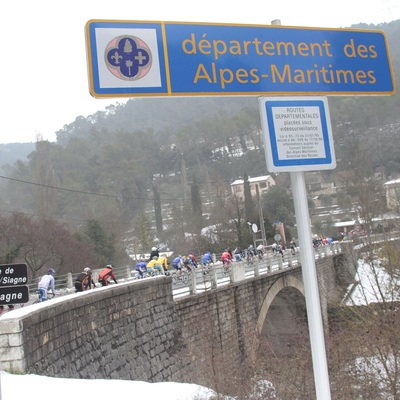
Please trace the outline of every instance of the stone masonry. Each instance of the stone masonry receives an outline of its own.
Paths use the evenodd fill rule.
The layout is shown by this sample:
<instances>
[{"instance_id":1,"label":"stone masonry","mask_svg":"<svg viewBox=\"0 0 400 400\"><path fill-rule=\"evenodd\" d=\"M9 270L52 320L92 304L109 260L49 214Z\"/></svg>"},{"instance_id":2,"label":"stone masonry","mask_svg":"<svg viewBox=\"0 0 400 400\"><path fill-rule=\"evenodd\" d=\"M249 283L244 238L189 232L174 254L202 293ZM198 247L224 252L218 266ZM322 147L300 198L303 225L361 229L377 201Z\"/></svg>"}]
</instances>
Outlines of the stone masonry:
<instances>
[{"instance_id":1,"label":"stone masonry","mask_svg":"<svg viewBox=\"0 0 400 400\"><path fill-rule=\"evenodd\" d=\"M230 284L202 293L173 300L171 277L163 276L148 279L131 281L72 295L16 310L0 318L0 356L1 368L5 371L71 378L109 378L130 380L192 382L216 388L216 369L228 365L232 368L238 368L251 357L256 349L256 328L270 288L280 280L290 282L287 276L301 281L301 267L295 267ZM343 296L342 273L346 268L345 256L341 255L323 258L316 263L320 286L322 314L326 317L328 305L337 302L339 293Z\"/></svg>"}]
</instances>

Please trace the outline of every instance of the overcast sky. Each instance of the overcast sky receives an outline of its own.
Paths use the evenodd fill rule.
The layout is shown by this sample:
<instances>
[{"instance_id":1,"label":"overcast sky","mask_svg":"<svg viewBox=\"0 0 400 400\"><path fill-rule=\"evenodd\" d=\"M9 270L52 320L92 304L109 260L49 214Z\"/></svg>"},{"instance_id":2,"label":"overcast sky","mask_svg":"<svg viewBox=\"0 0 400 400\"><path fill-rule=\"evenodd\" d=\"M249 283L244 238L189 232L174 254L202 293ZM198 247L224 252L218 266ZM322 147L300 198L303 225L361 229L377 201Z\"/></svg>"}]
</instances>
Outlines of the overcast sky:
<instances>
[{"instance_id":1,"label":"overcast sky","mask_svg":"<svg viewBox=\"0 0 400 400\"><path fill-rule=\"evenodd\" d=\"M34 142L39 134L44 139L54 141L56 131L75 120L77 116L87 116L105 108L108 104L127 101L121 98L94 99L89 95L84 30L86 22L93 19L152 21L203 22L258 24L270 24L271 20L280 19L282 25L293 26L343 28L361 22L376 24L400 19L400 0L340 0L332 1L310 0L281 0L275 3L264 1L248 0L236 4L230 0L203 0L196 3L178 0L157 0L142 2L119 0L108 1L96 0L70 1L66 2L45 0L22 0L18 1L3 2L1 9L2 20L0 26L2 45L0 85L1 105L0 143Z\"/></svg>"}]
</instances>

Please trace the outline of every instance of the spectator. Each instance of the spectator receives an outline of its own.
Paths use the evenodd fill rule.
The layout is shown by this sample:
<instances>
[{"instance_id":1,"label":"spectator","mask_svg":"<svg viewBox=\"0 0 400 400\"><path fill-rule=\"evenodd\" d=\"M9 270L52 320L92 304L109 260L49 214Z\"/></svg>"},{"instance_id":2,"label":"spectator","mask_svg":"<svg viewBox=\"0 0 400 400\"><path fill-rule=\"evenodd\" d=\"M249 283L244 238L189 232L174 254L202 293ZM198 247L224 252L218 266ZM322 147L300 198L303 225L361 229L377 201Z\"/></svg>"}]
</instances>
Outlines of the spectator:
<instances>
[{"instance_id":1,"label":"spectator","mask_svg":"<svg viewBox=\"0 0 400 400\"><path fill-rule=\"evenodd\" d=\"M80 292L88 290L96 287L92 277L92 272L90 268L85 268L84 271L77 276L75 282L75 287L76 291Z\"/></svg>"},{"instance_id":2,"label":"spectator","mask_svg":"<svg viewBox=\"0 0 400 400\"><path fill-rule=\"evenodd\" d=\"M103 269L99 275L99 282L100 282L102 286L108 286L110 280L112 279L116 284L118 283L114 274L112 265L109 264Z\"/></svg>"},{"instance_id":3,"label":"spectator","mask_svg":"<svg viewBox=\"0 0 400 400\"><path fill-rule=\"evenodd\" d=\"M56 271L52 268L50 268L47 273L47 274L43 276L40 280L38 284L38 291L40 292L40 296L43 302L47 300L48 289L50 288L53 294L53 299L55 296L55 280L54 276Z\"/></svg>"}]
</instances>

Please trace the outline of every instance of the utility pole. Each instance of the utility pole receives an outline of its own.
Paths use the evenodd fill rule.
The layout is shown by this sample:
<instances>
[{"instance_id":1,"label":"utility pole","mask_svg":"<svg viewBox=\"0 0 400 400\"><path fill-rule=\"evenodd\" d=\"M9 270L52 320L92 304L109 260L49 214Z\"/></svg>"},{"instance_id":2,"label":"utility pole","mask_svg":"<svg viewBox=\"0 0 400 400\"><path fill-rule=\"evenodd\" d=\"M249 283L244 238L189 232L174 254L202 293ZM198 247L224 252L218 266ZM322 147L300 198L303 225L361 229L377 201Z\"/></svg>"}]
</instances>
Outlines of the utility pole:
<instances>
[{"instance_id":1,"label":"utility pole","mask_svg":"<svg viewBox=\"0 0 400 400\"><path fill-rule=\"evenodd\" d=\"M259 217L260 227L261 233L262 243L265 247L267 245L265 229L265 225L264 223L262 206L260 198L259 187L260 186L256 185L256 195L258 204L259 212Z\"/></svg>"}]
</instances>

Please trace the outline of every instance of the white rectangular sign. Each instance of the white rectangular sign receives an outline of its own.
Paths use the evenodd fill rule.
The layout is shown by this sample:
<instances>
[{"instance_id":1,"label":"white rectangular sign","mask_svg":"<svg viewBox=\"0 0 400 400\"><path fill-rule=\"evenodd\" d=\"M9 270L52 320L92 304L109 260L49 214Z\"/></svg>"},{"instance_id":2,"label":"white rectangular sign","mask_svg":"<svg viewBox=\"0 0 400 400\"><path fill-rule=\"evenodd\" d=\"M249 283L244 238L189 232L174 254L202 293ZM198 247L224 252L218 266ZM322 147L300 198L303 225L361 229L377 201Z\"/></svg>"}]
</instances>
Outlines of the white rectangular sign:
<instances>
[{"instance_id":1,"label":"white rectangular sign","mask_svg":"<svg viewBox=\"0 0 400 400\"><path fill-rule=\"evenodd\" d=\"M264 137L264 146L266 155L267 169L272 172L310 171L336 168L336 164L329 111L326 97L263 97L259 99L261 123Z\"/></svg>"}]
</instances>

